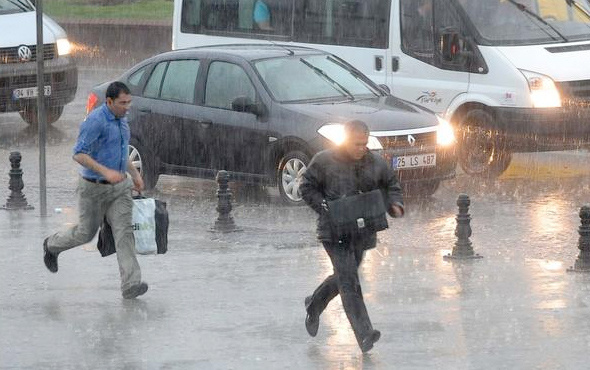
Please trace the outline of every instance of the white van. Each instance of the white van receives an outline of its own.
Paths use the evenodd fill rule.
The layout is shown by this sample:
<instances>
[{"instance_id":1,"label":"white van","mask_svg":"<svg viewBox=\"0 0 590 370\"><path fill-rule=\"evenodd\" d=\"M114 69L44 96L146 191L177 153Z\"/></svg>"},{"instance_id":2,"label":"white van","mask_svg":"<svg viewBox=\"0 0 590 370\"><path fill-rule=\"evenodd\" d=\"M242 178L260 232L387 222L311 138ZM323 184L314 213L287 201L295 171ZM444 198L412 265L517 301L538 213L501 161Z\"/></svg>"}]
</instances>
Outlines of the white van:
<instances>
[{"instance_id":1,"label":"white van","mask_svg":"<svg viewBox=\"0 0 590 370\"><path fill-rule=\"evenodd\" d=\"M378 83L387 85L393 95L426 107L450 120L460 129L460 162L466 173L496 177L508 167L513 152L583 148L590 142L590 7L587 0L175 0L173 28L173 49L204 45L266 40L320 48L336 54L351 63Z\"/></svg>"},{"instance_id":2,"label":"white van","mask_svg":"<svg viewBox=\"0 0 590 370\"><path fill-rule=\"evenodd\" d=\"M30 124L37 124L37 112L36 99L38 92L37 86L36 37L36 14L34 6L29 0L0 0L0 112L18 111L23 119ZM43 20L43 30L44 36L43 57L45 61L44 92L46 106L47 120L49 124L58 120L63 111L64 105L73 100L77 89L78 77L76 65L69 55L71 47L65 32L56 22L44 15Z\"/></svg>"}]
</instances>

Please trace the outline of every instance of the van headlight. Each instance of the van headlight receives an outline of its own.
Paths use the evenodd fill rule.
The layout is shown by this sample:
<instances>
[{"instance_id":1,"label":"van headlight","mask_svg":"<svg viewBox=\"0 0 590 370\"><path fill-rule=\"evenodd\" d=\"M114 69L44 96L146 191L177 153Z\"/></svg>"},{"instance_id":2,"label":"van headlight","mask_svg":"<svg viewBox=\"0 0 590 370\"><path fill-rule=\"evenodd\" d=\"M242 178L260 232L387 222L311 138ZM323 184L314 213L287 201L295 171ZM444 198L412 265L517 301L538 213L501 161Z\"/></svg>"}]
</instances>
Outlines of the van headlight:
<instances>
[{"instance_id":1,"label":"van headlight","mask_svg":"<svg viewBox=\"0 0 590 370\"><path fill-rule=\"evenodd\" d=\"M439 123L437 129L437 144L441 146L448 146L454 144L456 140L455 137L454 130L451 124L446 120L442 118L437 116L438 121Z\"/></svg>"},{"instance_id":2,"label":"van headlight","mask_svg":"<svg viewBox=\"0 0 590 370\"><path fill-rule=\"evenodd\" d=\"M346 138L344 127L344 125L340 124L327 124L318 129L318 133L338 146L345 142ZM368 150L382 150L383 148L377 137L369 136L367 146Z\"/></svg>"},{"instance_id":3,"label":"van headlight","mask_svg":"<svg viewBox=\"0 0 590 370\"><path fill-rule=\"evenodd\" d=\"M550 77L540 74L524 70L520 70L526 78L531 94L532 105L536 108L550 108L561 107L561 97L554 82Z\"/></svg>"},{"instance_id":4,"label":"van headlight","mask_svg":"<svg viewBox=\"0 0 590 370\"><path fill-rule=\"evenodd\" d=\"M64 38L56 40L58 55L61 56L70 54L71 50L71 45L67 38Z\"/></svg>"}]
</instances>

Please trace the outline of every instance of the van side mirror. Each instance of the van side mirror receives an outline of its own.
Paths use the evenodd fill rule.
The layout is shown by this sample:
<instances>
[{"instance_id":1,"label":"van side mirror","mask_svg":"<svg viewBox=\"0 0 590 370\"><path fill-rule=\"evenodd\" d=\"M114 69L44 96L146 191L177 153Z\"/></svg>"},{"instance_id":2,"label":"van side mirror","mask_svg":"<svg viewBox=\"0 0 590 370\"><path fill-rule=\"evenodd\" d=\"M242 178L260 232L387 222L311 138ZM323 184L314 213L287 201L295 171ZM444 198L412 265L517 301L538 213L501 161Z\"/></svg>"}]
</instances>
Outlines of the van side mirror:
<instances>
[{"instance_id":1,"label":"van side mirror","mask_svg":"<svg viewBox=\"0 0 590 370\"><path fill-rule=\"evenodd\" d=\"M448 62L454 62L460 57L464 55L462 47L463 45L463 41L458 30L452 27L441 29L440 36L441 54L443 61Z\"/></svg>"},{"instance_id":2,"label":"van side mirror","mask_svg":"<svg viewBox=\"0 0 590 370\"><path fill-rule=\"evenodd\" d=\"M232 103L232 110L239 112L251 113L257 116L265 115L266 109L263 103L257 103L253 102L250 98L246 97L237 97Z\"/></svg>"}]
</instances>

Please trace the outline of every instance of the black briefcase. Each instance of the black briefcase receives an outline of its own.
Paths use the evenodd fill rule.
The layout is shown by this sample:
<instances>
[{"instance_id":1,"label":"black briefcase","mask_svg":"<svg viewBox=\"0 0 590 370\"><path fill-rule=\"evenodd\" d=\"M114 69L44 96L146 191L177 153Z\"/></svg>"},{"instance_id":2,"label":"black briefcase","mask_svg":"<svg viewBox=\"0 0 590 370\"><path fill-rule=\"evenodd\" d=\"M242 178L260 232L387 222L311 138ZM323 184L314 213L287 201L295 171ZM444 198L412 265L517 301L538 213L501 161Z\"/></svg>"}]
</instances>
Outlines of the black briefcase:
<instances>
[{"instance_id":1,"label":"black briefcase","mask_svg":"<svg viewBox=\"0 0 590 370\"><path fill-rule=\"evenodd\" d=\"M332 230L339 236L352 234L362 232L376 232L386 229L388 225L386 214L386 209L382 193L379 189L372 191L339 198L335 200L327 201L329 218L331 223Z\"/></svg>"}]
</instances>

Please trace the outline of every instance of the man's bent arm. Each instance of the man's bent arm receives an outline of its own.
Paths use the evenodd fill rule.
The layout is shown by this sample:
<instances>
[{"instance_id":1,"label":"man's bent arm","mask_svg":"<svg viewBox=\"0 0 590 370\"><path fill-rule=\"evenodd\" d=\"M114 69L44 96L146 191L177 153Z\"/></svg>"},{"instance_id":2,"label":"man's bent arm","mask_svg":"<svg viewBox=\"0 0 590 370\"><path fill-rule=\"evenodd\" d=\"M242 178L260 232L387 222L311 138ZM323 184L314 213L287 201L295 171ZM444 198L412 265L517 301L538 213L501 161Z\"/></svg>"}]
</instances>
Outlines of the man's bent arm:
<instances>
[{"instance_id":1,"label":"man's bent arm","mask_svg":"<svg viewBox=\"0 0 590 370\"><path fill-rule=\"evenodd\" d=\"M101 164L96 161L90 156L84 153L76 153L73 157L74 160L84 167L102 175L108 182L113 183L117 183L121 181L125 178L125 175L115 170L109 168Z\"/></svg>"}]
</instances>

